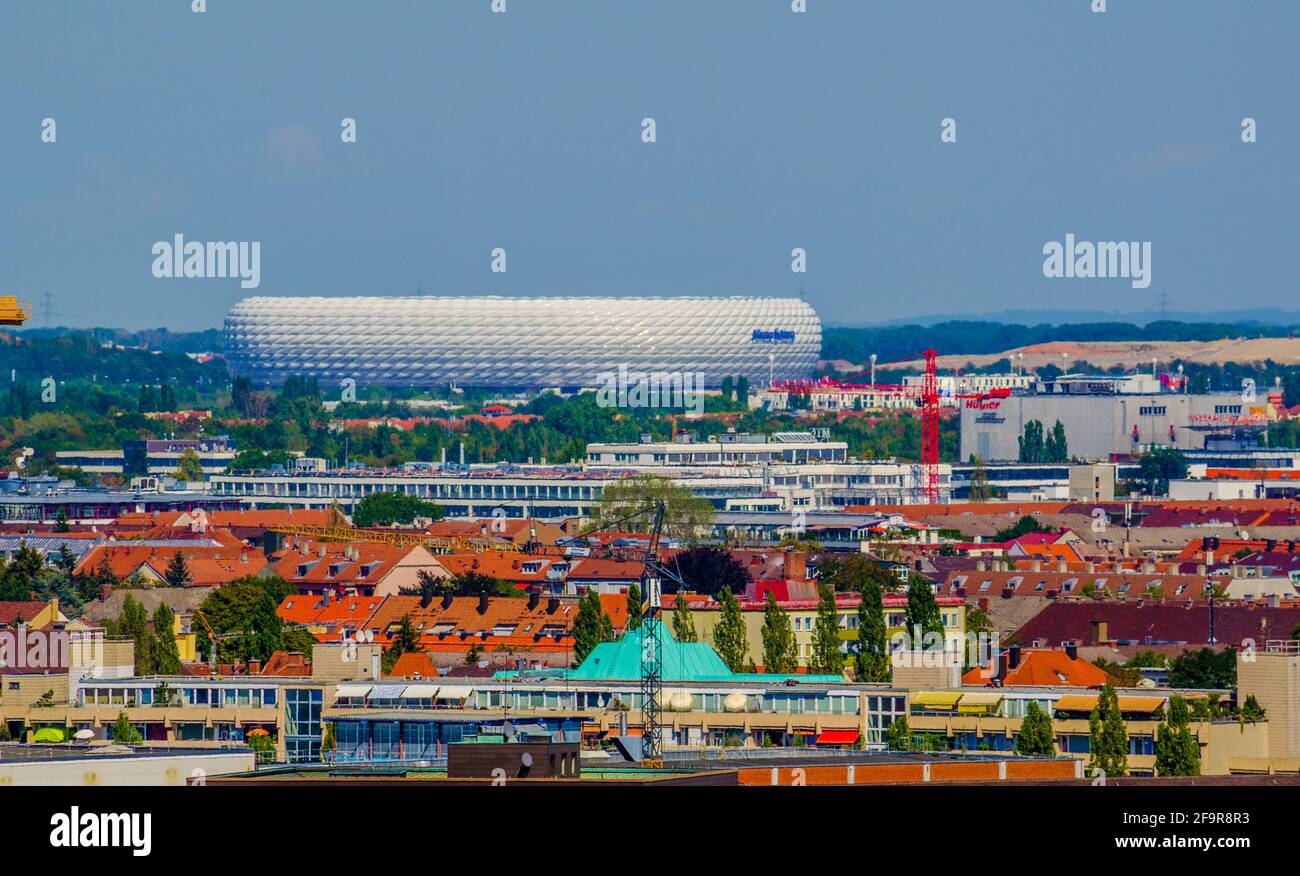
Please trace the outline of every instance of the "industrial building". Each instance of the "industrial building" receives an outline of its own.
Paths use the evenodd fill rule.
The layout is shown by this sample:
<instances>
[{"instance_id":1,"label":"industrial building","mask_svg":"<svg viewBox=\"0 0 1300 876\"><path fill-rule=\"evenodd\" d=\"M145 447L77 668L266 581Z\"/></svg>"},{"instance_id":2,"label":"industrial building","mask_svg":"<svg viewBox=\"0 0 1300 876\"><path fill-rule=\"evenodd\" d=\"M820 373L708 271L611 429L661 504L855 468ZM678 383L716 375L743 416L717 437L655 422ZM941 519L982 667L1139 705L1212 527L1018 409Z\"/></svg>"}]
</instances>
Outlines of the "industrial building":
<instances>
[{"instance_id":1,"label":"industrial building","mask_svg":"<svg viewBox=\"0 0 1300 876\"><path fill-rule=\"evenodd\" d=\"M227 357L234 372L276 386L292 375L314 376L330 387L349 377L359 384L400 386L595 387L623 368L629 373L690 375L709 387L719 387L724 378L746 377L753 386L810 375L821 351L821 325L816 313L803 299L743 297L417 297L252 297L235 304L224 322Z\"/></svg>"},{"instance_id":2,"label":"industrial building","mask_svg":"<svg viewBox=\"0 0 1300 876\"><path fill-rule=\"evenodd\" d=\"M1271 397L1249 401L1240 393L1184 394L1160 391L1158 383L1146 376L1145 382L1131 377L1063 378L1053 381L1039 381L1035 391L1001 398L968 399L960 408L960 459L967 460L976 455L986 461L1010 461L1020 459L1020 439L1028 422L1037 420L1048 433L1058 420L1065 428L1070 458L1104 461L1113 455L1137 453L1153 445L1188 450L1236 451L1255 447L1259 433L1277 418L1277 406Z\"/></svg>"}]
</instances>

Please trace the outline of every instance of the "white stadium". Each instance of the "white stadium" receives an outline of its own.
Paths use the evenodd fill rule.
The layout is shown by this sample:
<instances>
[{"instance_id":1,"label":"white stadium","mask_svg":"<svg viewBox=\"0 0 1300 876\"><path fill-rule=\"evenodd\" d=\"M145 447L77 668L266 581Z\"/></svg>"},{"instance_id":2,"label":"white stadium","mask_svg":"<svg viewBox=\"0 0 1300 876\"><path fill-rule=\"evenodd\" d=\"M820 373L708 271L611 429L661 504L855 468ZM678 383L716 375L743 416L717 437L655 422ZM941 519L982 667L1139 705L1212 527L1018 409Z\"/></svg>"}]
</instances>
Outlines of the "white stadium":
<instances>
[{"instance_id":1,"label":"white stadium","mask_svg":"<svg viewBox=\"0 0 1300 876\"><path fill-rule=\"evenodd\" d=\"M755 388L775 380L807 378L820 357L821 327L816 311L799 298L717 297L418 297L251 297L238 302L227 315L224 328L227 358L234 372L276 386L292 375L314 376L322 381L352 378L363 384L431 386L572 387L594 386L622 367L630 371L700 374L706 386L717 387L725 377L745 376Z\"/></svg>"}]
</instances>

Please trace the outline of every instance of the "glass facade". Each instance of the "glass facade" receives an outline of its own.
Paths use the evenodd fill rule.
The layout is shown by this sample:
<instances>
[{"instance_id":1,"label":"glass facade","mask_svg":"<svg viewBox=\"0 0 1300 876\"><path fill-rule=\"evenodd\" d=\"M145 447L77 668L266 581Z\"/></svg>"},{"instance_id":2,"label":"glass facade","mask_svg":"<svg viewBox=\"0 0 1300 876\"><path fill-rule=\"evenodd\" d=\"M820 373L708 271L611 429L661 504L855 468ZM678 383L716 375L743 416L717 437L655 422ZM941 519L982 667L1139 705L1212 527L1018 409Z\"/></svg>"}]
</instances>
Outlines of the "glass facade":
<instances>
[{"instance_id":1,"label":"glass facade","mask_svg":"<svg viewBox=\"0 0 1300 876\"><path fill-rule=\"evenodd\" d=\"M298 762L319 761L321 757L322 732L321 715L323 691L319 688L292 688L285 691L285 747L287 760L291 763Z\"/></svg>"}]
</instances>

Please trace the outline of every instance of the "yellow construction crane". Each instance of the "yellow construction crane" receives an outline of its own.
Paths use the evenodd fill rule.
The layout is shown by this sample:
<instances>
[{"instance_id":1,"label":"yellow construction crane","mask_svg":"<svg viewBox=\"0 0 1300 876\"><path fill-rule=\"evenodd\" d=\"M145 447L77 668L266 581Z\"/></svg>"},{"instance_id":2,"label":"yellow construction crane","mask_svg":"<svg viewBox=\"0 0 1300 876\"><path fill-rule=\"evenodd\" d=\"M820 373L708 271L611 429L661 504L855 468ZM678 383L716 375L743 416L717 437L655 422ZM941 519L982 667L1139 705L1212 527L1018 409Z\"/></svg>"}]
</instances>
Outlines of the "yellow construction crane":
<instances>
[{"instance_id":1,"label":"yellow construction crane","mask_svg":"<svg viewBox=\"0 0 1300 876\"><path fill-rule=\"evenodd\" d=\"M30 302L20 301L14 296L0 296L0 325L21 325L31 318L33 308Z\"/></svg>"},{"instance_id":2,"label":"yellow construction crane","mask_svg":"<svg viewBox=\"0 0 1300 876\"><path fill-rule=\"evenodd\" d=\"M493 551L521 553L519 546L507 540L498 540L487 537L441 537L418 531L362 529L344 526L304 526L270 527L268 531L291 536L322 541L361 542L384 544L395 546L419 546L438 549L448 552L471 552L478 553Z\"/></svg>"}]
</instances>

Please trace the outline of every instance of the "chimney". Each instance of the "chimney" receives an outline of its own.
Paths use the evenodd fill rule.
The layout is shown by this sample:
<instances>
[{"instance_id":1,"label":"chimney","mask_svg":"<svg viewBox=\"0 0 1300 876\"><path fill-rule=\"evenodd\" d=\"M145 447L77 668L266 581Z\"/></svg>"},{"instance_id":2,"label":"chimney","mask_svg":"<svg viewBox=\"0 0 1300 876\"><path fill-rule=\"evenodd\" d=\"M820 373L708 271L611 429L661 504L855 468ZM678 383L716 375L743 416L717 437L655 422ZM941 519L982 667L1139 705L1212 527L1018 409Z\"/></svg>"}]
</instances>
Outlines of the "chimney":
<instances>
[{"instance_id":1,"label":"chimney","mask_svg":"<svg viewBox=\"0 0 1300 876\"><path fill-rule=\"evenodd\" d=\"M1065 647L1065 652L1068 658L1073 661L1078 659L1078 647L1076 642L1070 642Z\"/></svg>"},{"instance_id":2,"label":"chimney","mask_svg":"<svg viewBox=\"0 0 1300 876\"><path fill-rule=\"evenodd\" d=\"M530 592L528 599L528 607L529 611L535 610L540 602L540 593L535 590Z\"/></svg>"},{"instance_id":3,"label":"chimney","mask_svg":"<svg viewBox=\"0 0 1300 876\"><path fill-rule=\"evenodd\" d=\"M441 607L445 610L450 608L453 602L453 594L449 592L443 595L441 603Z\"/></svg>"},{"instance_id":4,"label":"chimney","mask_svg":"<svg viewBox=\"0 0 1300 876\"><path fill-rule=\"evenodd\" d=\"M987 561L981 558L977 561L976 570L980 572L987 571Z\"/></svg>"},{"instance_id":5,"label":"chimney","mask_svg":"<svg viewBox=\"0 0 1300 876\"><path fill-rule=\"evenodd\" d=\"M1018 645L1011 645L1008 649L1008 671L1014 670L1019 666L1021 657L1021 647Z\"/></svg>"},{"instance_id":6,"label":"chimney","mask_svg":"<svg viewBox=\"0 0 1300 876\"><path fill-rule=\"evenodd\" d=\"M1036 573L1041 572L1041 562L1038 560L1033 560L1031 567L1032 571Z\"/></svg>"},{"instance_id":7,"label":"chimney","mask_svg":"<svg viewBox=\"0 0 1300 876\"><path fill-rule=\"evenodd\" d=\"M784 552L783 557L783 576L788 580L805 580L807 576L807 556L805 552L791 549Z\"/></svg>"},{"instance_id":8,"label":"chimney","mask_svg":"<svg viewBox=\"0 0 1300 876\"><path fill-rule=\"evenodd\" d=\"M331 598L331 593L332 591L328 588L323 589L321 594L322 598L322 607L326 607L330 604Z\"/></svg>"},{"instance_id":9,"label":"chimney","mask_svg":"<svg viewBox=\"0 0 1300 876\"><path fill-rule=\"evenodd\" d=\"M1065 559L1059 559L1057 566L1057 573L1063 573L1067 572L1067 563Z\"/></svg>"},{"instance_id":10,"label":"chimney","mask_svg":"<svg viewBox=\"0 0 1300 876\"><path fill-rule=\"evenodd\" d=\"M327 549L326 545L322 543L318 547L317 552L319 558L324 559L327 553Z\"/></svg>"},{"instance_id":11,"label":"chimney","mask_svg":"<svg viewBox=\"0 0 1300 876\"><path fill-rule=\"evenodd\" d=\"M241 552L240 557L240 564L248 564L248 556L246 552Z\"/></svg>"},{"instance_id":12,"label":"chimney","mask_svg":"<svg viewBox=\"0 0 1300 876\"><path fill-rule=\"evenodd\" d=\"M307 557L310 551L309 541L301 540L298 545L300 556Z\"/></svg>"},{"instance_id":13,"label":"chimney","mask_svg":"<svg viewBox=\"0 0 1300 876\"><path fill-rule=\"evenodd\" d=\"M262 665L260 660L253 659L248 662L248 674L253 675L257 675L261 674Z\"/></svg>"},{"instance_id":14,"label":"chimney","mask_svg":"<svg viewBox=\"0 0 1300 876\"><path fill-rule=\"evenodd\" d=\"M989 601L988 597L980 597L978 600L978 605L981 611L987 613L989 609Z\"/></svg>"},{"instance_id":15,"label":"chimney","mask_svg":"<svg viewBox=\"0 0 1300 876\"><path fill-rule=\"evenodd\" d=\"M1090 561L1085 564L1085 569L1088 574L1094 574L1096 571L1096 566L1095 562Z\"/></svg>"},{"instance_id":16,"label":"chimney","mask_svg":"<svg viewBox=\"0 0 1300 876\"><path fill-rule=\"evenodd\" d=\"M558 610L560 603L559 597L552 597L548 599L547 606L547 614L553 614Z\"/></svg>"},{"instance_id":17,"label":"chimney","mask_svg":"<svg viewBox=\"0 0 1300 876\"><path fill-rule=\"evenodd\" d=\"M1146 574L1152 574L1156 572L1156 563L1147 561L1142 564L1142 572Z\"/></svg>"},{"instance_id":18,"label":"chimney","mask_svg":"<svg viewBox=\"0 0 1300 876\"><path fill-rule=\"evenodd\" d=\"M1203 576L1207 574L1207 569L1206 565L1202 563L1196 566L1196 574L1199 576Z\"/></svg>"},{"instance_id":19,"label":"chimney","mask_svg":"<svg viewBox=\"0 0 1300 876\"><path fill-rule=\"evenodd\" d=\"M477 611L481 616L487 612L489 605L489 595L485 593L480 595Z\"/></svg>"}]
</instances>

